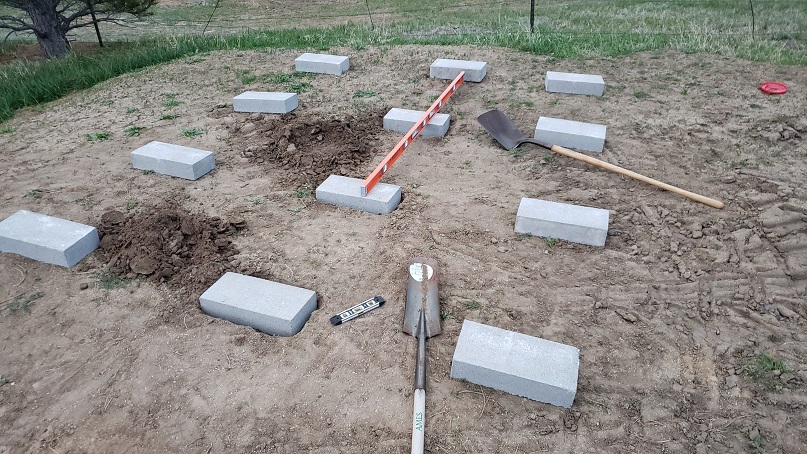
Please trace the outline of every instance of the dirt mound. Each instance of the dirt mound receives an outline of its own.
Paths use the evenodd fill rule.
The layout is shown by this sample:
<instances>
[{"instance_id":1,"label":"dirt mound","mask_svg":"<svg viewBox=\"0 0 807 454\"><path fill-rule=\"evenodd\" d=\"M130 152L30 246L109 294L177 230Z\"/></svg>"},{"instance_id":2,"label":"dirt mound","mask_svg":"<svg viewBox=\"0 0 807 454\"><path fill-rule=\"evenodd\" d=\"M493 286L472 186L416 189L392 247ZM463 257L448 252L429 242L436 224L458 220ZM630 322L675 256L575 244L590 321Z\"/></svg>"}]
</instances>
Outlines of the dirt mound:
<instances>
[{"instance_id":1,"label":"dirt mound","mask_svg":"<svg viewBox=\"0 0 807 454\"><path fill-rule=\"evenodd\" d=\"M305 117L295 114L289 114L278 117L258 114L252 114L241 122L232 121L230 127L234 130L233 139L236 150L241 149L243 154L252 162L282 170L277 181L285 186L298 186L304 184L317 186L331 174L358 177L365 177L363 166L377 155L377 135L382 129L383 116L386 109L381 109L359 115L328 119Z\"/></svg>"},{"instance_id":2,"label":"dirt mound","mask_svg":"<svg viewBox=\"0 0 807 454\"><path fill-rule=\"evenodd\" d=\"M188 295L194 300L224 273L235 270L234 256L239 252L228 237L246 227L245 220L229 222L216 217L212 218L191 213L169 202L148 212L128 214L113 210L103 213L99 227L100 243L99 248L110 272L130 278L138 278L158 282L164 282Z\"/></svg>"}]
</instances>

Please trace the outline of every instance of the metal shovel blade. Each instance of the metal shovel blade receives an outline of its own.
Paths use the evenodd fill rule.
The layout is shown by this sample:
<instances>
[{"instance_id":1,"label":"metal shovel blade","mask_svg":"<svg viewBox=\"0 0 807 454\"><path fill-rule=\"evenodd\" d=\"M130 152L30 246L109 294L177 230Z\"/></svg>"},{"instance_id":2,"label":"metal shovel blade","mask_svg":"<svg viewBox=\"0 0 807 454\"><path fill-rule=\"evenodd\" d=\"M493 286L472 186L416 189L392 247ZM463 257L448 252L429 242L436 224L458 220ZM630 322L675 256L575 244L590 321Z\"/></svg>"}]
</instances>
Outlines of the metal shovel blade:
<instances>
[{"instance_id":1,"label":"metal shovel blade","mask_svg":"<svg viewBox=\"0 0 807 454\"><path fill-rule=\"evenodd\" d=\"M521 144L530 141L528 137L518 129L517 125L504 113L496 109L480 114L477 120L484 129L507 150L515 148Z\"/></svg>"},{"instance_id":2,"label":"metal shovel blade","mask_svg":"<svg viewBox=\"0 0 807 454\"><path fill-rule=\"evenodd\" d=\"M405 313L404 323L402 328L404 332L419 338L419 326L421 319L421 313L423 313L425 324L425 334L426 338L441 334L438 292L438 269L437 262L432 259L416 257L410 260L408 270L409 275L407 285Z\"/></svg>"}]
</instances>

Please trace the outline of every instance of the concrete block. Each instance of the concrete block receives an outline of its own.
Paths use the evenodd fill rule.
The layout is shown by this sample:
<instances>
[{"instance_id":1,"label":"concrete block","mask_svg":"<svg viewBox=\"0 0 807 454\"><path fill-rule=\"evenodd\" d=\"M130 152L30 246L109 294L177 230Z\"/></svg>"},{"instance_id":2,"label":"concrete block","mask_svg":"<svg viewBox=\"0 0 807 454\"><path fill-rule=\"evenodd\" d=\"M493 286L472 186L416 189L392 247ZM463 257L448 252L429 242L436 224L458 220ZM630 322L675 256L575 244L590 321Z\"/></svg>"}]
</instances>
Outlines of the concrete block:
<instances>
[{"instance_id":1,"label":"concrete block","mask_svg":"<svg viewBox=\"0 0 807 454\"><path fill-rule=\"evenodd\" d=\"M447 59L436 59L430 66L430 78L453 80L461 71L465 71L464 80L470 82L481 82L486 75L487 67L487 62L475 61L470 61Z\"/></svg>"},{"instance_id":2,"label":"concrete block","mask_svg":"<svg viewBox=\"0 0 807 454\"><path fill-rule=\"evenodd\" d=\"M99 243L99 236L96 228L78 223L28 211L21 210L0 222L0 252L10 252L43 262L68 267L72 267L95 249Z\"/></svg>"},{"instance_id":3,"label":"concrete block","mask_svg":"<svg viewBox=\"0 0 807 454\"><path fill-rule=\"evenodd\" d=\"M539 117L535 130L535 138L554 145L559 145L563 147L595 152L602 152L604 145L606 134L606 126L598 124L580 122L568 120L545 117Z\"/></svg>"},{"instance_id":4,"label":"concrete block","mask_svg":"<svg viewBox=\"0 0 807 454\"><path fill-rule=\"evenodd\" d=\"M518 210L515 225L515 232L548 238L549 237L594 246L604 246L606 241L610 214L608 210L529 198L522 198Z\"/></svg>"},{"instance_id":5,"label":"concrete block","mask_svg":"<svg viewBox=\"0 0 807 454\"><path fill-rule=\"evenodd\" d=\"M384 117L383 122L383 129L406 133L415 125L426 111L420 111L396 108L392 108ZM450 115L437 113L431 119L421 133L422 136L433 137L444 137L448 130L450 125Z\"/></svg>"},{"instance_id":6,"label":"concrete block","mask_svg":"<svg viewBox=\"0 0 807 454\"><path fill-rule=\"evenodd\" d=\"M266 92L261 92L247 91L233 98L233 109L237 112L252 112L276 114L284 114L292 111L298 107L298 95L294 93Z\"/></svg>"},{"instance_id":7,"label":"concrete block","mask_svg":"<svg viewBox=\"0 0 807 454\"><path fill-rule=\"evenodd\" d=\"M336 175L332 175L316 188L316 199L321 202L360 210L375 214L386 214L394 210L401 203L401 188L395 185L379 183L364 197L361 196L361 185L364 180Z\"/></svg>"},{"instance_id":8,"label":"concrete block","mask_svg":"<svg viewBox=\"0 0 807 454\"><path fill-rule=\"evenodd\" d=\"M560 93L602 96L605 88L605 84L602 76L598 75L582 74L547 71L545 79L546 92L556 92Z\"/></svg>"},{"instance_id":9,"label":"concrete block","mask_svg":"<svg viewBox=\"0 0 807 454\"><path fill-rule=\"evenodd\" d=\"M456 379L460 379L538 401L568 408L572 406L576 394L579 364L579 348L466 320L464 320L453 357L450 377Z\"/></svg>"},{"instance_id":10,"label":"concrete block","mask_svg":"<svg viewBox=\"0 0 807 454\"><path fill-rule=\"evenodd\" d=\"M246 325L268 334L283 336L291 336L299 332L317 307L316 295L314 291L236 273L227 272L200 296L200 306L205 313L214 317L221 318L240 325Z\"/></svg>"},{"instance_id":11,"label":"concrete block","mask_svg":"<svg viewBox=\"0 0 807 454\"><path fill-rule=\"evenodd\" d=\"M215 159L213 153L208 151L155 141L153 141L131 152L132 164L135 169L149 170L162 174L191 180L195 180L209 172L215 167Z\"/></svg>"},{"instance_id":12,"label":"concrete block","mask_svg":"<svg viewBox=\"0 0 807 454\"><path fill-rule=\"evenodd\" d=\"M295 60L295 70L301 72L320 73L325 74L340 75L344 74L350 67L349 58L346 56L339 56L323 54L304 53Z\"/></svg>"}]
</instances>

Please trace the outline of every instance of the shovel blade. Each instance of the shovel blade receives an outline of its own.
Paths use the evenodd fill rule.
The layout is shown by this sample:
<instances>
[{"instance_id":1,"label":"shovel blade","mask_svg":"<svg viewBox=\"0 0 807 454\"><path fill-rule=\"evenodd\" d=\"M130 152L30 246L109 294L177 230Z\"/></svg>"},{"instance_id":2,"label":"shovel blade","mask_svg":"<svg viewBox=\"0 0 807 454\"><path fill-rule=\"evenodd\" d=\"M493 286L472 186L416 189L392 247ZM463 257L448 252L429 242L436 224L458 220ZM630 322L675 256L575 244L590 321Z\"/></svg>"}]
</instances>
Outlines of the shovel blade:
<instances>
[{"instance_id":1,"label":"shovel blade","mask_svg":"<svg viewBox=\"0 0 807 454\"><path fill-rule=\"evenodd\" d=\"M432 259L418 257L410 260L408 268L408 277L406 297L405 316L402 331L418 338L420 332L419 328L422 312L425 325L425 338L441 334L438 292L438 269L437 262Z\"/></svg>"},{"instance_id":2,"label":"shovel blade","mask_svg":"<svg viewBox=\"0 0 807 454\"><path fill-rule=\"evenodd\" d=\"M480 115L477 120L486 131L507 150L515 148L529 138L519 130L517 126L504 112L494 109Z\"/></svg>"}]
</instances>

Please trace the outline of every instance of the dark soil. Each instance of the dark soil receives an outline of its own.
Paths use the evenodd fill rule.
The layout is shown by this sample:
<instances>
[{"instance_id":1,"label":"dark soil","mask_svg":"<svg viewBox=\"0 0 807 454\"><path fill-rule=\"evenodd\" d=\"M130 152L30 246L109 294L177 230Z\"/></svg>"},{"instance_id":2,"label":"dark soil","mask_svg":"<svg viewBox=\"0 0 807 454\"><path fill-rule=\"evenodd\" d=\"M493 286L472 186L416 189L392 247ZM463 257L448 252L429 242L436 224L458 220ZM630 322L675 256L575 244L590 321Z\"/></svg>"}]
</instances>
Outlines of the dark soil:
<instances>
[{"instance_id":1,"label":"dark soil","mask_svg":"<svg viewBox=\"0 0 807 454\"><path fill-rule=\"evenodd\" d=\"M164 282L194 300L227 271L235 271L238 263L232 258L239 253L229 238L247 226L244 220L229 222L220 218L194 214L170 202L145 212L128 214L112 210L103 213L98 229L101 239L99 249L102 258L107 264L108 271L117 275L148 280L159 283Z\"/></svg>"},{"instance_id":2,"label":"dark soil","mask_svg":"<svg viewBox=\"0 0 807 454\"><path fill-rule=\"evenodd\" d=\"M253 114L243 120L232 122L234 148L241 151L250 161L271 169L280 170L277 181L282 185L296 187L306 184L315 187L332 174L360 178L366 176L364 166L375 158L379 151L377 134L383 131L383 116L387 109L379 109L356 116L323 119L312 114L288 114L280 116Z\"/></svg>"}]
</instances>

